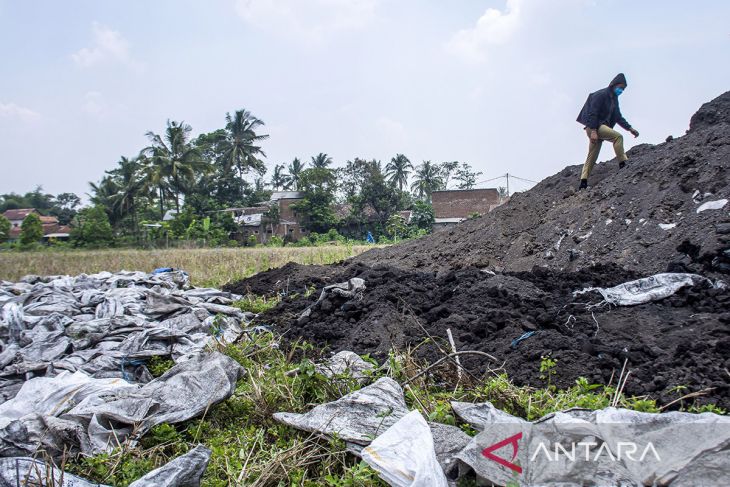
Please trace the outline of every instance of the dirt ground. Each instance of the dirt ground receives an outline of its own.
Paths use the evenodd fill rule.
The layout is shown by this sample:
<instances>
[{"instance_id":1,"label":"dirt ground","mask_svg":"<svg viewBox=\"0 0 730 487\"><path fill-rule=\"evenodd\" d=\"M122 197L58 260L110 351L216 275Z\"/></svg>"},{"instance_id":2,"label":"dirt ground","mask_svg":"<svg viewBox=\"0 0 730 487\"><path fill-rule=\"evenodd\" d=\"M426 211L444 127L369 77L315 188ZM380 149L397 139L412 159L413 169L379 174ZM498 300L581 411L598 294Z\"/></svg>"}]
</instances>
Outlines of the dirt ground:
<instances>
[{"instance_id":1,"label":"dirt ground","mask_svg":"<svg viewBox=\"0 0 730 487\"><path fill-rule=\"evenodd\" d=\"M464 364L475 373L502 366L514 383L542 386L546 383L539 370L542 356L558 360L551 382L560 387L571 386L581 375L594 383L615 383L624 363L631 374L624 391L631 395L646 395L666 405L687 392L704 391L700 403L714 403L730 409L730 290L707 287L685 288L668 299L632 307L590 306L602 300L596 292L574 297L573 292L591 286L608 287L659 272L692 272L730 282L730 205L698 212L704 204L730 197L730 92L705 105L693 116L687 135L656 146L644 145L631 149L628 168L619 170L615 160L599 164L591 178L589 191L576 193L580 166L568 167L484 217L457 225L453 229L392 247L371 251L339 265L310 267L294 265L256 275L231 286L227 290L260 294L300 293L296 299L287 299L258 319L293 339L301 337L334 351L346 349L384 359L391 348L415 347L430 335L446 345L446 329L451 329L458 350L477 350L493 354L499 363L476 357L464 358ZM322 286L354 277L364 278L367 288L361 299L326 299L317 305L308 319L299 319L301 312L316 301ZM433 344L419 347L418 356L433 362L444 355ZM318 291L305 298L302 291L311 285ZM537 332L519 341L526 332Z\"/></svg>"}]
</instances>

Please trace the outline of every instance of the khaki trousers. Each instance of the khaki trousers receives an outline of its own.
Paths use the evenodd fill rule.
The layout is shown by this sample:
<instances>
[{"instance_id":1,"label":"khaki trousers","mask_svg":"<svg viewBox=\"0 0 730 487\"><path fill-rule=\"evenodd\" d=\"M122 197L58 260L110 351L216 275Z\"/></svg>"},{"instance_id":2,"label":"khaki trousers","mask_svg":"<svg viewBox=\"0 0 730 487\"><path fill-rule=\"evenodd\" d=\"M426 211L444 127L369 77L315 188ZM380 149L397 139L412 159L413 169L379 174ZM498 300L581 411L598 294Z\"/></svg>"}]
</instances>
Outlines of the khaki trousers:
<instances>
[{"instance_id":1,"label":"khaki trousers","mask_svg":"<svg viewBox=\"0 0 730 487\"><path fill-rule=\"evenodd\" d=\"M596 142L590 140L590 129L586 128L586 133L589 138L589 151L582 170L581 179L587 179L591 172L598 158L603 140L612 142L616 156L619 161L626 161L628 158L625 153L623 146L623 136L618 132L610 128L606 125L602 125L597 129L598 139Z\"/></svg>"}]
</instances>

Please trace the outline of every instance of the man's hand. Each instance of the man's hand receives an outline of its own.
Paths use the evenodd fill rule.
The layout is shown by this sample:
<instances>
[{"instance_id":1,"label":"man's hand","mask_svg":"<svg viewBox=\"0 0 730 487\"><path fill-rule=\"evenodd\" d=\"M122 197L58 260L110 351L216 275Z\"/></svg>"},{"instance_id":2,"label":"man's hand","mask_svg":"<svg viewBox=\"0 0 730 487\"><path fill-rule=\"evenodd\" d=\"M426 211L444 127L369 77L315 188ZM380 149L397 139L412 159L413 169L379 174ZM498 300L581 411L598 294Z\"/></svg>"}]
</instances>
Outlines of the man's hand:
<instances>
[{"instance_id":1,"label":"man's hand","mask_svg":"<svg viewBox=\"0 0 730 487\"><path fill-rule=\"evenodd\" d=\"M639 136L639 132L636 129L632 128L628 131L636 138Z\"/></svg>"},{"instance_id":2,"label":"man's hand","mask_svg":"<svg viewBox=\"0 0 730 487\"><path fill-rule=\"evenodd\" d=\"M596 130L591 130L589 135L590 139L592 142L596 142L598 139L598 134Z\"/></svg>"}]
</instances>

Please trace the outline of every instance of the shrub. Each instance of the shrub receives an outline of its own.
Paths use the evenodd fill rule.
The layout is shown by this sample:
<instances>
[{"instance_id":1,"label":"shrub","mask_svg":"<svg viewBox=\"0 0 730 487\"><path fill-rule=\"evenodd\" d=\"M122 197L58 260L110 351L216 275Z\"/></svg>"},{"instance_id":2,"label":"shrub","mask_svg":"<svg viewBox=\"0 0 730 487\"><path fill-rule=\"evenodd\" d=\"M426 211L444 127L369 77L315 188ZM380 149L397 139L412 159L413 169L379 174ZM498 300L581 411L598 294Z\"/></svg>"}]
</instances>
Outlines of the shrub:
<instances>
[{"instance_id":1,"label":"shrub","mask_svg":"<svg viewBox=\"0 0 730 487\"><path fill-rule=\"evenodd\" d=\"M113 243L113 231L104 207L99 206L82 209L77 216L77 222L76 226L72 231L71 238L76 246L89 247L107 247Z\"/></svg>"},{"instance_id":2,"label":"shrub","mask_svg":"<svg viewBox=\"0 0 730 487\"><path fill-rule=\"evenodd\" d=\"M0 215L0 244L8 240L11 228L11 222L4 216Z\"/></svg>"}]
</instances>

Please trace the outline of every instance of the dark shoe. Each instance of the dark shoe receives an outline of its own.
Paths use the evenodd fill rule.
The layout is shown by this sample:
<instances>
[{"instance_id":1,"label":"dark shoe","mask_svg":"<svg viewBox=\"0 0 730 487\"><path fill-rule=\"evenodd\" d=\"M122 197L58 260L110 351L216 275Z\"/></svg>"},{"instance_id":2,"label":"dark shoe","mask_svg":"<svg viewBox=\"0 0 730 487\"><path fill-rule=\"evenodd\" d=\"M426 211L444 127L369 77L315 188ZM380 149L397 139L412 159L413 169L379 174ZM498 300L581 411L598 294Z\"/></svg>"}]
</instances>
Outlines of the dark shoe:
<instances>
[{"instance_id":1,"label":"dark shoe","mask_svg":"<svg viewBox=\"0 0 730 487\"><path fill-rule=\"evenodd\" d=\"M624 161L620 161L619 164L619 169L623 169L626 165L626 162Z\"/></svg>"},{"instance_id":2,"label":"dark shoe","mask_svg":"<svg viewBox=\"0 0 730 487\"><path fill-rule=\"evenodd\" d=\"M587 179L581 179L580 184L578 189L579 191L582 190L587 189Z\"/></svg>"}]
</instances>

